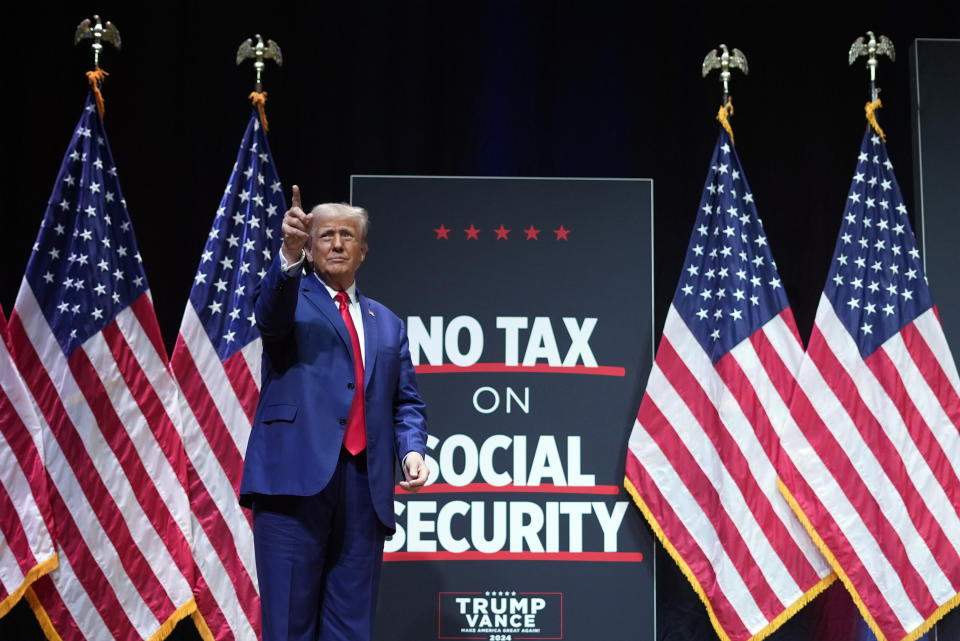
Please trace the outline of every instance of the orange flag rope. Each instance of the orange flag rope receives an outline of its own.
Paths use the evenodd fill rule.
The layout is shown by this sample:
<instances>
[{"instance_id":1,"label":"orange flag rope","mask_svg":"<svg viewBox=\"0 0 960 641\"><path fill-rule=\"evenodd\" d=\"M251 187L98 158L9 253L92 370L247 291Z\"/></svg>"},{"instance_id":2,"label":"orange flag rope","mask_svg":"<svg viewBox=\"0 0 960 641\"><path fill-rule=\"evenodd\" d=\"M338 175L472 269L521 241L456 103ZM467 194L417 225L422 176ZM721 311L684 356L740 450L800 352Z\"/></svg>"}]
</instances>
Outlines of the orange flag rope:
<instances>
[{"instance_id":1,"label":"orange flag rope","mask_svg":"<svg viewBox=\"0 0 960 641\"><path fill-rule=\"evenodd\" d=\"M260 92L254 91L248 96L252 100L252 104L257 107L261 124L263 125L264 131L269 131L267 120L264 107L267 97L267 91Z\"/></svg>"},{"instance_id":2,"label":"orange flag rope","mask_svg":"<svg viewBox=\"0 0 960 641\"><path fill-rule=\"evenodd\" d=\"M720 107L717 115L717 119L730 136L732 144L734 141L734 137L732 128L729 122L729 116L732 116L734 111L733 109L732 102L728 100L727 104Z\"/></svg>"},{"instance_id":3,"label":"orange flag rope","mask_svg":"<svg viewBox=\"0 0 960 641\"><path fill-rule=\"evenodd\" d=\"M94 70L86 72L86 76L92 88L94 94L100 117L103 118L105 110L105 106L104 99L100 90L99 86L109 74L97 66Z\"/></svg>"},{"instance_id":4,"label":"orange flag rope","mask_svg":"<svg viewBox=\"0 0 960 641\"><path fill-rule=\"evenodd\" d=\"M875 113L876 110L882 107L882 104L879 98L877 100L866 103L865 108L866 117L869 123L872 127L879 135L884 142L886 142L885 134L879 125Z\"/></svg>"}]
</instances>

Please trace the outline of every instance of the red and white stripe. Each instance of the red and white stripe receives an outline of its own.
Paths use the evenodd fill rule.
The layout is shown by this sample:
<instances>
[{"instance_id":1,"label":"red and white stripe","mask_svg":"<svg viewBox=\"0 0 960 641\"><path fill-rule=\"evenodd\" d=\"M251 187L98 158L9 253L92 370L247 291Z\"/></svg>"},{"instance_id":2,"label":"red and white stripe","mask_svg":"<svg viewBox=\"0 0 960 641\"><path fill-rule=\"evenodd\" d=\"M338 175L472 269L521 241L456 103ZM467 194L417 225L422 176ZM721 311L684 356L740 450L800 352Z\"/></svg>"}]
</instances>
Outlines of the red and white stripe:
<instances>
[{"instance_id":1,"label":"red and white stripe","mask_svg":"<svg viewBox=\"0 0 960 641\"><path fill-rule=\"evenodd\" d=\"M259 394L261 339L251 342L225 362L221 362L192 305L188 302L171 361L171 365L189 410L184 412L184 441L191 467L190 495L195 531L193 554L198 571L196 589L198 611L207 626L203 634L219 641L237 639L252 640L260 637L260 610L251 522L237 502L244 455Z\"/></svg>"},{"instance_id":2,"label":"red and white stripe","mask_svg":"<svg viewBox=\"0 0 960 641\"><path fill-rule=\"evenodd\" d=\"M797 376L799 385L791 407L793 420L785 422L782 443L786 464L781 473L783 483L835 561L837 568L880 641L914 638L944 614L937 610L958 598L960 576L960 380L934 308L927 311L864 359L827 298L822 296L807 354Z\"/></svg>"},{"instance_id":3,"label":"red and white stripe","mask_svg":"<svg viewBox=\"0 0 960 641\"><path fill-rule=\"evenodd\" d=\"M179 393L167 366L151 299L146 292L67 358L55 338L26 279L21 286L9 327L15 358L40 415L48 426L42 438L60 566L34 584L31 604L45 612L56 635L65 640L146 639L163 637L177 621L196 609L189 581L192 575L190 511L186 490L186 460L180 435Z\"/></svg>"},{"instance_id":4,"label":"red and white stripe","mask_svg":"<svg viewBox=\"0 0 960 641\"><path fill-rule=\"evenodd\" d=\"M30 585L38 578L56 567L57 561L52 534L53 524L48 495L41 436L43 428L34 410L31 399L6 344L6 318L0 309L0 617L7 613L19 600Z\"/></svg>"},{"instance_id":5,"label":"red and white stripe","mask_svg":"<svg viewBox=\"0 0 960 641\"><path fill-rule=\"evenodd\" d=\"M803 355L792 314L787 309L722 357L715 366L672 305L646 390L630 439L626 468L627 480L634 486L646 516L704 600L719 638L734 641L763 638L832 580L830 568L778 490L775 462L779 448L776 427L787 416L794 383L793 375Z\"/></svg>"}]
</instances>

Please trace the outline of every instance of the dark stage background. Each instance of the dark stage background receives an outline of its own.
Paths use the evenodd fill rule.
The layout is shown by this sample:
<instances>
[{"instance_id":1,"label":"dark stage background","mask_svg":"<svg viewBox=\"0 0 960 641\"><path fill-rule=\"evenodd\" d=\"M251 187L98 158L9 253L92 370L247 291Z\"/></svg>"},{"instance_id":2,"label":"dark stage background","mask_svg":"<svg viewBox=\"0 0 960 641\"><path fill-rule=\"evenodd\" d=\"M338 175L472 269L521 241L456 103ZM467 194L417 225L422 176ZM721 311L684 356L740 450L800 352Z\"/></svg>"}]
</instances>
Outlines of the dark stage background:
<instances>
[{"instance_id":1,"label":"dark stage background","mask_svg":"<svg viewBox=\"0 0 960 641\"><path fill-rule=\"evenodd\" d=\"M233 65L238 44L258 31L283 48L284 67L269 64L264 78L272 151L284 184L300 183L307 203L348 199L350 174L638 177L654 179L657 323L659 330L676 283L718 126L714 119L721 94L716 75L700 79L702 57L722 41L747 53L751 75L733 74L735 139L803 338L807 339L827 270L864 126L863 106L868 96L863 60L848 68L845 57L850 43L869 28L894 40L899 57L879 64L884 106L879 115L907 205L914 203L908 52L914 37L960 38L960 6L956 3L884 2L867 3L501 2L274 2L257 4L181 2L26 3L4 16L5 73L0 188L4 243L0 258L0 305L10 311L61 159L81 110L92 60L88 44L72 46L75 24L96 11L119 26L124 48L119 54L108 45L101 64L108 72L106 125L167 346L172 349L197 262L250 112L246 98L254 83L250 64ZM703 607L673 563L663 555L658 561L658 627L660 640L714 638ZM775 641L812 640L828 599L824 595L770 638ZM1 639L42 638L23 603L0 622ZM173 634L178 639L198 638L187 620ZM378 237L374 210L371 252L391 239ZM835 607L850 607L840 592Z\"/></svg>"}]
</instances>

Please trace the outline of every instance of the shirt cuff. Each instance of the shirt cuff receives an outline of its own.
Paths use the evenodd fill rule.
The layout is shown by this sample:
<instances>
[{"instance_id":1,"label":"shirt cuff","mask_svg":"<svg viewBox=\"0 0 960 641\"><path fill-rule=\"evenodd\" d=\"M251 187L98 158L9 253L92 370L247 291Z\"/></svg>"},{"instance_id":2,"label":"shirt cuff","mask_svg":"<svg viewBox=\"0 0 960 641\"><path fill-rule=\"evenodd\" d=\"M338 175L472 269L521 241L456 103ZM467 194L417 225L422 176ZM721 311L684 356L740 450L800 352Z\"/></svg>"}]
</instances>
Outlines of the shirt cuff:
<instances>
[{"instance_id":1,"label":"shirt cuff","mask_svg":"<svg viewBox=\"0 0 960 641\"><path fill-rule=\"evenodd\" d=\"M292 275L301 268L305 260L305 250L301 248L301 254L299 259L293 263L288 263L282 249L279 253L280 263L281 270L288 275Z\"/></svg>"}]
</instances>

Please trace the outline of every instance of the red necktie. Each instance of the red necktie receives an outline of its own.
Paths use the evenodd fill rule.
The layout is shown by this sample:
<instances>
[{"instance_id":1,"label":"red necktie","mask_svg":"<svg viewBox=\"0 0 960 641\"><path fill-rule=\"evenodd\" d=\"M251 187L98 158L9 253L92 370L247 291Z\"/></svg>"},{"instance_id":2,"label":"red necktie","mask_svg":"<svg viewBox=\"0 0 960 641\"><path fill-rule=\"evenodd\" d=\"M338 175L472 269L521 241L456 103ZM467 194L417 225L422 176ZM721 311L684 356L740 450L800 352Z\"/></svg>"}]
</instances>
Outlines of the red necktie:
<instances>
[{"instance_id":1,"label":"red necktie","mask_svg":"<svg viewBox=\"0 0 960 641\"><path fill-rule=\"evenodd\" d=\"M335 299L338 304L340 313L348 330L351 339L353 355L355 382L355 392L347 420L343 442L344 446L350 453L355 455L362 451L366 446L365 413L364 408L364 369L359 337L348 307L349 298L346 292L341 291L336 294Z\"/></svg>"}]
</instances>

